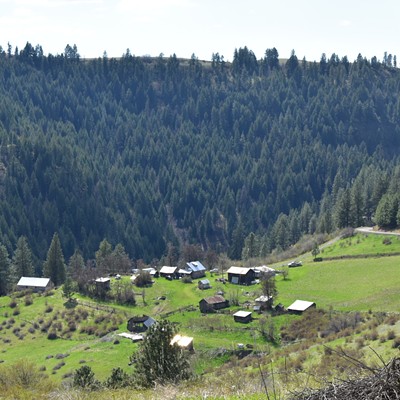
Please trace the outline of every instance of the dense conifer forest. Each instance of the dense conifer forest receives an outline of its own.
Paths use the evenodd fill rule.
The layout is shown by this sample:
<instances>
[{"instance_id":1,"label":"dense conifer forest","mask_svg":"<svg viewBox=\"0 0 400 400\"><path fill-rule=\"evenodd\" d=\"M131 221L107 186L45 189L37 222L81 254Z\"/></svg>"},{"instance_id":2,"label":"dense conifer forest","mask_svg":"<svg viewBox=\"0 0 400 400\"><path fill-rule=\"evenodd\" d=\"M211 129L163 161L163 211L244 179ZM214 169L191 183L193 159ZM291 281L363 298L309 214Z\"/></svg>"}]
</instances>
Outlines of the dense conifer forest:
<instances>
[{"instance_id":1,"label":"dense conifer forest","mask_svg":"<svg viewBox=\"0 0 400 400\"><path fill-rule=\"evenodd\" d=\"M395 56L385 54L382 60L359 57L351 62L334 54L329 58L323 54L319 62L299 61L293 50L289 59L282 61L276 48L268 49L260 59L246 47L235 50L232 63L227 63L217 52L208 63L197 59L183 60L174 56L136 57L128 50L119 58L81 59L76 46L67 46L63 54L45 56L41 47L27 43L24 49L0 48L0 239L11 255L20 236L25 236L36 259L44 260L53 234L57 231L66 259L78 248L86 258L93 258L103 238L114 245L121 243L131 258L149 262L166 254L168 245L201 244L202 248L226 253L234 259L266 255L275 248L285 249L306 233L329 232L336 228L375 223L385 227L395 227L399 224L400 76Z\"/></svg>"}]
</instances>

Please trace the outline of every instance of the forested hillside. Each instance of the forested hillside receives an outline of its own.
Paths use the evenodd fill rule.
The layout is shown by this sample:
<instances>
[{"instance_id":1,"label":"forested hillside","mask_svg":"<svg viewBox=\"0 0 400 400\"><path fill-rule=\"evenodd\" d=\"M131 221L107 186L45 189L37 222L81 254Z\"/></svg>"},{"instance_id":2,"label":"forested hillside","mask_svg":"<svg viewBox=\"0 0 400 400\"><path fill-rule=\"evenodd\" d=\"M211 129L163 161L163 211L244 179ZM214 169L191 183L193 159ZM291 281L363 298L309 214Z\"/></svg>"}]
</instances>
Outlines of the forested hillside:
<instances>
[{"instance_id":1,"label":"forested hillside","mask_svg":"<svg viewBox=\"0 0 400 400\"><path fill-rule=\"evenodd\" d=\"M168 244L200 243L205 249L225 251L234 259L265 254L276 247L285 248L305 233L326 232L338 227L363 224L371 220L382 198L391 200L392 225L396 225L398 208L396 167L400 148L400 73L392 56L367 60L360 55L353 63L334 55L328 59L323 54L319 63L298 60L294 52L285 63L280 62L277 49L268 49L260 60L246 47L235 51L233 62L228 64L216 53L210 62L201 62L194 56L189 60L180 60L176 56L152 58L132 56L129 50L119 59L104 57L91 60L81 60L76 47L67 46L64 54L45 56L41 47L28 44L22 51L0 50L0 240L12 252L20 235L26 236L35 256L43 260L54 232L58 232L66 258L79 248L86 258L92 258L104 237L113 244L122 243L131 258L149 261L165 254Z\"/></svg>"}]
</instances>

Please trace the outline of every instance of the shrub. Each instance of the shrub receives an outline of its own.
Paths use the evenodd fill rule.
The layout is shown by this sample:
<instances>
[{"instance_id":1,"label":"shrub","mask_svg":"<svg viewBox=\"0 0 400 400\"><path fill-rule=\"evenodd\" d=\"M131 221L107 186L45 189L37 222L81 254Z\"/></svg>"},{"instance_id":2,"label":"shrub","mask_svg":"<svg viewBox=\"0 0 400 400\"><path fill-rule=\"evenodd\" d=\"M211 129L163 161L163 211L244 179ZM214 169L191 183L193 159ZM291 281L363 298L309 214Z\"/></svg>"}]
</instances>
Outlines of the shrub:
<instances>
[{"instance_id":1,"label":"shrub","mask_svg":"<svg viewBox=\"0 0 400 400\"><path fill-rule=\"evenodd\" d=\"M20 314L20 312L19 308L15 308L13 311L13 315L15 316Z\"/></svg>"},{"instance_id":2,"label":"shrub","mask_svg":"<svg viewBox=\"0 0 400 400\"><path fill-rule=\"evenodd\" d=\"M389 330L387 333L387 340L391 340L395 339L396 335L394 331L393 330Z\"/></svg>"},{"instance_id":3,"label":"shrub","mask_svg":"<svg viewBox=\"0 0 400 400\"><path fill-rule=\"evenodd\" d=\"M144 272L142 271L136 278L134 284L138 287L145 287L152 284L152 278L149 272L145 271Z\"/></svg>"},{"instance_id":4,"label":"shrub","mask_svg":"<svg viewBox=\"0 0 400 400\"><path fill-rule=\"evenodd\" d=\"M119 367L113 369L111 374L109 378L105 381L105 386L111 389L115 389L129 386L131 383L131 381L128 374L125 372Z\"/></svg>"},{"instance_id":5,"label":"shrub","mask_svg":"<svg viewBox=\"0 0 400 400\"><path fill-rule=\"evenodd\" d=\"M90 366L85 365L79 368L80 369L75 370L73 380L73 386L88 389L90 389L94 387L96 383L94 372L92 370Z\"/></svg>"},{"instance_id":6,"label":"shrub","mask_svg":"<svg viewBox=\"0 0 400 400\"><path fill-rule=\"evenodd\" d=\"M70 321L68 324L68 328L70 332L72 332L76 331L77 327L76 328L76 323L74 321Z\"/></svg>"},{"instance_id":7,"label":"shrub","mask_svg":"<svg viewBox=\"0 0 400 400\"><path fill-rule=\"evenodd\" d=\"M46 313L51 313L53 311L53 307L49 305L48 305L45 310Z\"/></svg>"},{"instance_id":8,"label":"shrub","mask_svg":"<svg viewBox=\"0 0 400 400\"><path fill-rule=\"evenodd\" d=\"M53 331L49 333L47 337L49 340L53 340L57 339L57 335L56 332Z\"/></svg>"},{"instance_id":9,"label":"shrub","mask_svg":"<svg viewBox=\"0 0 400 400\"><path fill-rule=\"evenodd\" d=\"M65 361L64 363L63 361L59 363L53 367L53 371L57 370L61 368L65 365Z\"/></svg>"},{"instance_id":10,"label":"shrub","mask_svg":"<svg viewBox=\"0 0 400 400\"><path fill-rule=\"evenodd\" d=\"M56 355L55 358L57 359L61 359L65 358L69 356L69 354L64 354L60 353Z\"/></svg>"},{"instance_id":11,"label":"shrub","mask_svg":"<svg viewBox=\"0 0 400 400\"><path fill-rule=\"evenodd\" d=\"M392 242L390 238L389 237L385 237L382 241L382 242L384 245L388 245L392 244Z\"/></svg>"},{"instance_id":12,"label":"shrub","mask_svg":"<svg viewBox=\"0 0 400 400\"><path fill-rule=\"evenodd\" d=\"M189 276L184 276L181 280L182 283L192 283L193 281L191 277Z\"/></svg>"},{"instance_id":13,"label":"shrub","mask_svg":"<svg viewBox=\"0 0 400 400\"><path fill-rule=\"evenodd\" d=\"M400 348L400 338L395 338L397 339L394 339L392 346L392 348Z\"/></svg>"},{"instance_id":14,"label":"shrub","mask_svg":"<svg viewBox=\"0 0 400 400\"><path fill-rule=\"evenodd\" d=\"M24 303L25 301L25 306L28 306L33 304L33 300L32 297L27 295L26 297L25 295Z\"/></svg>"},{"instance_id":15,"label":"shrub","mask_svg":"<svg viewBox=\"0 0 400 400\"><path fill-rule=\"evenodd\" d=\"M13 299L9 304L10 309L11 308L13 308L17 307L17 302Z\"/></svg>"}]
</instances>

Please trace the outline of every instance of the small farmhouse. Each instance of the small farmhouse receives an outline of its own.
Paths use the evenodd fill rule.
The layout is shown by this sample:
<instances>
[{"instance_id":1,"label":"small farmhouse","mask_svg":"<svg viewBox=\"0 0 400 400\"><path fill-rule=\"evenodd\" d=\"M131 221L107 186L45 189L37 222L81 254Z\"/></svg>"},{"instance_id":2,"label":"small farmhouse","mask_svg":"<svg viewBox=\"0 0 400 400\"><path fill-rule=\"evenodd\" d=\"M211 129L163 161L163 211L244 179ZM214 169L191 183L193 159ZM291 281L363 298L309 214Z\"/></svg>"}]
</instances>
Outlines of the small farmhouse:
<instances>
[{"instance_id":1,"label":"small farmhouse","mask_svg":"<svg viewBox=\"0 0 400 400\"><path fill-rule=\"evenodd\" d=\"M139 333L140 332L144 332L152 326L152 325L157 322L152 318L146 315L142 315L144 316L136 316L129 319L127 325L127 329L131 332Z\"/></svg>"},{"instance_id":2,"label":"small farmhouse","mask_svg":"<svg viewBox=\"0 0 400 400\"><path fill-rule=\"evenodd\" d=\"M206 269L203 264L199 261L194 261L190 262L187 262L186 265L186 270L190 271L192 279L195 279L200 278L205 276Z\"/></svg>"},{"instance_id":3,"label":"small farmhouse","mask_svg":"<svg viewBox=\"0 0 400 400\"><path fill-rule=\"evenodd\" d=\"M224 299L224 297L220 295L216 295L214 296L202 299L199 303L200 311L203 313L208 313L217 311L217 310L229 307L229 301Z\"/></svg>"},{"instance_id":4,"label":"small farmhouse","mask_svg":"<svg viewBox=\"0 0 400 400\"><path fill-rule=\"evenodd\" d=\"M164 266L160 269L159 274L162 277L174 278L172 279L178 278L178 267L168 266Z\"/></svg>"},{"instance_id":5,"label":"small farmhouse","mask_svg":"<svg viewBox=\"0 0 400 400\"><path fill-rule=\"evenodd\" d=\"M248 311L237 311L234 315L233 313L234 321L237 322L243 323L247 323L251 322L252 318L252 313Z\"/></svg>"},{"instance_id":6,"label":"small farmhouse","mask_svg":"<svg viewBox=\"0 0 400 400\"><path fill-rule=\"evenodd\" d=\"M111 279L107 277L100 277L95 280L95 282L97 290L110 290L111 286Z\"/></svg>"},{"instance_id":7,"label":"small farmhouse","mask_svg":"<svg viewBox=\"0 0 400 400\"><path fill-rule=\"evenodd\" d=\"M209 280L207 279L203 279L198 282L198 288L202 290L209 289L211 288L211 285Z\"/></svg>"},{"instance_id":8,"label":"small farmhouse","mask_svg":"<svg viewBox=\"0 0 400 400\"><path fill-rule=\"evenodd\" d=\"M233 284L250 285L255 279L255 271L251 268L245 268L232 266L228 269L227 274L228 272L228 281Z\"/></svg>"},{"instance_id":9,"label":"small farmhouse","mask_svg":"<svg viewBox=\"0 0 400 400\"><path fill-rule=\"evenodd\" d=\"M43 292L48 290L54 287L54 285L50 279L50 278L25 277L21 277L18 283L17 284L17 290L29 290L29 289L36 292Z\"/></svg>"},{"instance_id":10,"label":"small farmhouse","mask_svg":"<svg viewBox=\"0 0 400 400\"><path fill-rule=\"evenodd\" d=\"M287 309L288 312L290 313L297 314L301 314L305 311L309 309L317 307L315 306L317 305L313 302L300 300L296 300L295 302L290 305Z\"/></svg>"},{"instance_id":11,"label":"small farmhouse","mask_svg":"<svg viewBox=\"0 0 400 400\"><path fill-rule=\"evenodd\" d=\"M179 269L178 272L178 276L181 278L187 277L191 277L191 271L189 271L185 269Z\"/></svg>"},{"instance_id":12,"label":"small farmhouse","mask_svg":"<svg viewBox=\"0 0 400 400\"><path fill-rule=\"evenodd\" d=\"M193 342L193 337L183 336L182 336L178 334L174 336L170 343L172 345L176 344L180 347L185 350L192 351L190 352L194 351Z\"/></svg>"}]
</instances>

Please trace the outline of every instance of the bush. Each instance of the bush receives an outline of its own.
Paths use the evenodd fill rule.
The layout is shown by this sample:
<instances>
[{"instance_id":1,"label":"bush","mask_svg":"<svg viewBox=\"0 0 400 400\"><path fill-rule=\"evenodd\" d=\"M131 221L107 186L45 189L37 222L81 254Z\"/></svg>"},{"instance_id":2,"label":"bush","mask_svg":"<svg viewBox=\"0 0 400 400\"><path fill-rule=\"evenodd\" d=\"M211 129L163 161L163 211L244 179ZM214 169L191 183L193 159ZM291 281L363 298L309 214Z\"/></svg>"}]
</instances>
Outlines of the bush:
<instances>
[{"instance_id":1,"label":"bush","mask_svg":"<svg viewBox=\"0 0 400 400\"><path fill-rule=\"evenodd\" d=\"M395 338L397 339L394 339L392 346L392 348L400 348L400 338Z\"/></svg>"},{"instance_id":2,"label":"bush","mask_svg":"<svg viewBox=\"0 0 400 400\"><path fill-rule=\"evenodd\" d=\"M17 302L14 300L13 300L9 303L9 307L12 308L18 307L17 306Z\"/></svg>"},{"instance_id":3,"label":"bush","mask_svg":"<svg viewBox=\"0 0 400 400\"><path fill-rule=\"evenodd\" d=\"M382 241L382 242L384 245L388 245L392 244L392 242L390 238L391 237L385 237Z\"/></svg>"},{"instance_id":4,"label":"bush","mask_svg":"<svg viewBox=\"0 0 400 400\"><path fill-rule=\"evenodd\" d=\"M389 330L387 333L387 340L391 340L395 339L396 335L394 331L393 330Z\"/></svg>"},{"instance_id":5,"label":"bush","mask_svg":"<svg viewBox=\"0 0 400 400\"><path fill-rule=\"evenodd\" d=\"M56 332L53 331L49 333L47 337L49 340L53 340L57 339L57 335Z\"/></svg>"},{"instance_id":6,"label":"bush","mask_svg":"<svg viewBox=\"0 0 400 400\"><path fill-rule=\"evenodd\" d=\"M152 279L150 274L146 271L142 271L136 278L134 284L138 287L144 287L148 286L152 284Z\"/></svg>"},{"instance_id":7,"label":"bush","mask_svg":"<svg viewBox=\"0 0 400 400\"><path fill-rule=\"evenodd\" d=\"M91 389L95 387L97 382L96 382L94 373L92 370L90 366L84 365L75 371L73 379L73 386L86 389Z\"/></svg>"},{"instance_id":8,"label":"bush","mask_svg":"<svg viewBox=\"0 0 400 400\"><path fill-rule=\"evenodd\" d=\"M33 298L31 296L27 295L26 297L25 295L24 303L25 301L25 306L28 306L33 304Z\"/></svg>"},{"instance_id":9,"label":"bush","mask_svg":"<svg viewBox=\"0 0 400 400\"><path fill-rule=\"evenodd\" d=\"M111 374L109 378L105 381L105 386L111 389L116 389L126 387L131 385L132 383L130 378L128 374L125 372L119 367L113 369Z\"/></svg>"},{"instance_id":10,"label":"bush","mask_svg":"<svg viewBox=\"0 0 400 400\"><path fill-rule=\"evenodd\" d=\"M182 283L192 283L193 281L191 277L189 276L184 276L181 280Z\"/></svg>"},{"instance_id":11,"label":"bush","mask_svg":"<svg viewBox=\"0 0 400 400\"><path fill-rule=\"evenodd\" d=\"M46 313L51 313L53 311L53 307L49 305L48 305L45 310Z\"/></svg>"}]
</instances>

